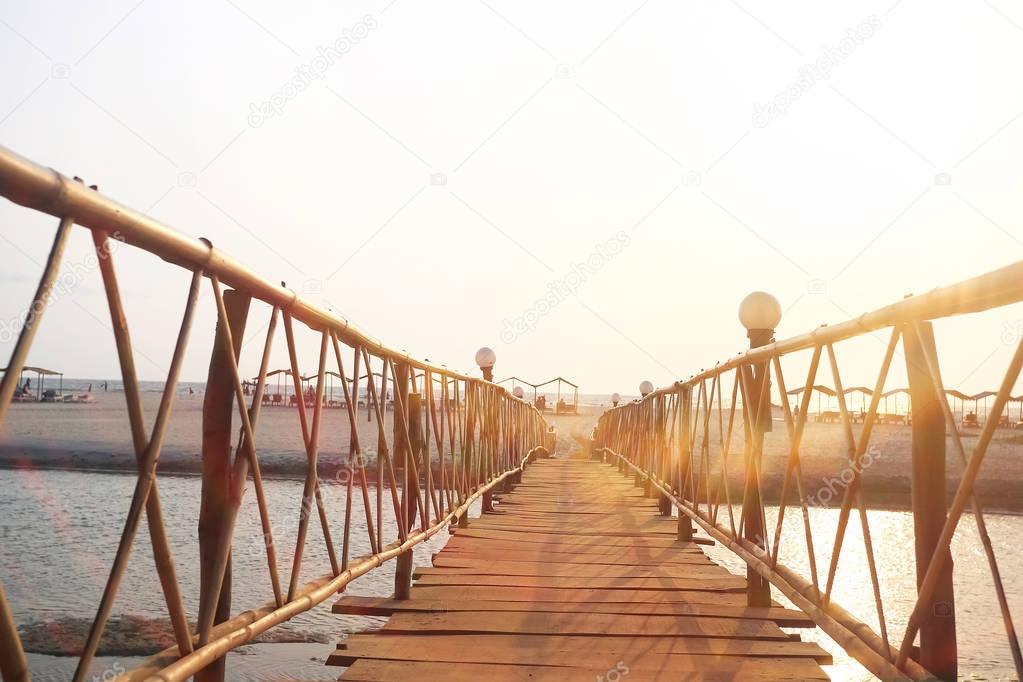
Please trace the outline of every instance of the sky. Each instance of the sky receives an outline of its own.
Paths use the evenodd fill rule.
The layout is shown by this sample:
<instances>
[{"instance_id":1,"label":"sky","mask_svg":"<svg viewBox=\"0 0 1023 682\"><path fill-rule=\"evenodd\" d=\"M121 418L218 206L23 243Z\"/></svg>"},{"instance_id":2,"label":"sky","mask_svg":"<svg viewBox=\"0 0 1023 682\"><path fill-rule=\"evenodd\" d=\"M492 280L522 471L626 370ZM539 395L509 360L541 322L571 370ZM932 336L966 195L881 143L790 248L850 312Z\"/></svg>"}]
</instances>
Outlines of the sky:
<instances>
[{"instance_id":1,"label":"sky","mask_svg":"<svg viewBox=\"0 0 1023 682\"><path fill-rule=\"evenodd\" d=\"M565 375L587 392L635 393L642 378L662 386L733 355L747 343L735 309L753 289L772 292L785 309L777 336L795 335L1023 259L1023 82L1023 10L1004 0L761 3L657 0L546 3L485 0L278 3L258 0L78 2L0 2L0 144L71 176L193 237L203 236L271 281L280 281L394 347L468 373L482 344L497 350L497 378L512 374L536 381ZM79 377L116 378L119 373L99 272L89 265L90 235L77 228L68 249L63 278L28 361ZM188 285L188 273L128 246L115 253L141 378L159 380L165 375ZM1023 309L1014 306L936 324L946 384L970 392L996 387L1023 329ZM56 220L3 201L1 205L0 356L8 355L53 237ZM873 384L887 337L875 333L838 348L846 385ZM216 316L208 285L203 294L182 379L205 379ZM251 375L257 367L267 311L259 306L250 320L241 367ZM302 333L302 371L315 371L317 339ZM272 365L286 365L283 341L278 343Z\"/></svg>"}]
</instances>

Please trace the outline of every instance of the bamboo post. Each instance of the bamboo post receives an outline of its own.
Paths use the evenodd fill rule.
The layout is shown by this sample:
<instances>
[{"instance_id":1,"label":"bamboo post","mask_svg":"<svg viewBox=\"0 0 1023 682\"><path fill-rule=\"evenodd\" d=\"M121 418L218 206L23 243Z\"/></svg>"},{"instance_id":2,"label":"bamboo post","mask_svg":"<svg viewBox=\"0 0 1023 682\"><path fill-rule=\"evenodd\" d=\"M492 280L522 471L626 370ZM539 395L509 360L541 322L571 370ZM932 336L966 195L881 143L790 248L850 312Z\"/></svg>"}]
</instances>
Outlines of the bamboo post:
<instances>
[{"instance_id":1,"label":"bamboo post","mask_svg":"<svg viewBox=\"0 0 1023 682\"><path fill-rule=\"evenodd\" d=\"M494 412L492 402L492 394L489 385L484 385L480 390L481 412L480 453L481 461L480 466L483 473L481 477L484 481L489 480L493 473L490 466L493 444L495 436ZM483 495L481 513L491 513L495 511L493 493L493 489L489 487ZM484 368L485 380L489 382L493 380L492 368Z\"/></svg>"},{"instance_id":2,"label":"bamboo post","mask_svg":"<svg viewBox=\"0 0 1023 682\"><path fill-rule=\"evenodd\" d=\"M659 478L670 489L672 485L672 464L670 460L670 444L667 437L668 418L671 408L671 402L663 396L658 398L657 428L658 455L657 455ZM666 494L658 493L658 508L660 515L671 517L673 507L672 499Z\"/></svg>"},{"instance_id":3,"label":"bamboo post","mask_svg":"<svg viewBox=\"0 0 1023 682\"><path fill-rule=\"evenodd\" d=\"M415 522L417 508L412 497L411 490L420 486L416 474L420 468L410 465L409 458L418 462L424 445L423 428L423 416L421 398L418 393L410 393L408 381L403 380L398 392L402 399L401 405L404 406L412 451L405 450L405 486L409 491L407 501L407 515L409 532L411 533ZM410 598L411 577L413 569L413 551L410 549L397 556L396 563L394 599L404 599ZM429 512L429 499L424 509L423 527L428 526ZM399 365L398 376L402 376L401 364ZM429 458L426 457L425 465L429 467ZM408 372L404 374L407 380Z\"/></svg>"},{"instance_id":4,"label":"bamboo post","mask_svg":"<svg viewBox=\"0 0 1023 682\"><path fill-rule=\"evenodd\" d=\"M409 388L410 368L407 362L396 362L393 377L395 394L394 399L393 439L396 466L400 467L402 480L401 509L410 533L414 525L417 511L411 490L413 486L418 487L419 482L412 477L413 468L408 460L416 454L410 451L406 443L404 428L409 430L410 439L414 439L411 417L413 411L410 400ZM409 598L413 563L412 549L397 556L394 583L394 598L404 600Z\"/></svg>"},{"instance_id":5,"label":"bamboo post","mask_svg":"<svg viewBox=\"0 0 1023 682\"><path fill-rule=\"evenodd\" d=\"M680 449L678 468L678 489L684 502L685 492L685 483L688 479L691 465L690 429L691 387L686 387L681 390L679 398L683 403L679 409L681 423L678 429L678 434ZM677 532L677 539L686 542L692 541L694 529L690 517L680 511L678 519Z\"/></svg>"},{"instance_id":6,"label":"bamboo post","mask_svg":"<svg viewBox=\"0 0 1023 682\"><path fill-rule=\"evenodd\" d=\"M454 403L453 417L457 422L457 430L453 420L452 425L452 435L456 432L459 443L460 453L456 457L454 447L452 451L453 467L459 479L457 498L464 502L465 494L464 490L468 466L466 455L466 441L471 439L469 414L467 408L471 385L467 380L464 384L464 393L466 400L466 409L463 408L460 398L460 381L456 380L454 384ZM465 507L464 511L459 515L457 527L461 529L469 529L469 508Z\"/></svg>"},{"instance_id":7,"label":"bamboo post","mask_svg":"<svg viewBox=\"0 0 1023 682\"><path fill-rule=\"evenodd\" d=\"M744 539L759 547L766 547L763 508L757 472L761 458L764 433L770 430L771 422L770 394L767 361L740 368L748 388L743 399L750 404L744 405L744 413L747 417L750 438L746 448L750 460L746 468L745 491L743 499ZM770 582L750 565L747 565L747 604L752 607L771 607ZM749 336L751 349L773 342L774 330L750 329Z\"/></svg>"},{"instance_id":8,"label":"bamboo post","mask_svg":"<svg viewBox=\"0 0 1023 682\"><path fill-rule=\"evenodd\" d=\"M3 423L15 390L20 382L20 377L35 335L49 301L54 284L59 275L64 252L73 222L73 218L63 217L60 221L45 267L15 346L7 365L4 375L0 381L0 425Z\"/></svg>"},{"instance_id":9,"label":"bamboo post","mask_svg":"<svg viewBox=\"0 0 1023 682\"><path fill-rule=\"evenodd\" d=\"M946 445L945 418L940 401L945 399L938 392L927 366L927 355L937 357L932 324L927 322L917 324L918 334L906 333L903 338L911 402L912 426L912 504L914 525L917 584L919 589L935 551L946 519ZM932 593L930 608L921 623L919 663L939 679L954 681L957 677L957 649L952 557L949 548L940 549L946 556L936 589Z\"/></svg>"},{"instance_id":10,"label":"bamboo post","mask_svg":"<svg viewBox=\"0 0 1023 682\"><path fill-rule=\"evenodd\" d=\"M235 390L230 358L226 356L223 325L218 321L203 405L202 454L201 466L202 474L201 499L198 530L200 559L200 614L208 607L208 601L214 597L216 579L214 565L219 543L230 524L232 480L231 472L232 416L234 410ZM229 289L223 295L236 362L239 356L251 298L247 294ZM216 607L214 623L224 622L231 617L231 561L229 556ZM226 670L226 658L220 657L195 675L196 682L223 682Z\"/></svg>"},{"instance_id":11,"label":"bamboo post","mask_svg":"<svg viewBox=\"0 0 1023 682\"><path fill-rule=\"evenodd\" d=\"M5 594L2 583L0 583L0 673L4 682L26 682L30 680L27 661L18 633L17 626L13 619L12 613Z\"/></svg>"}]
</instances>

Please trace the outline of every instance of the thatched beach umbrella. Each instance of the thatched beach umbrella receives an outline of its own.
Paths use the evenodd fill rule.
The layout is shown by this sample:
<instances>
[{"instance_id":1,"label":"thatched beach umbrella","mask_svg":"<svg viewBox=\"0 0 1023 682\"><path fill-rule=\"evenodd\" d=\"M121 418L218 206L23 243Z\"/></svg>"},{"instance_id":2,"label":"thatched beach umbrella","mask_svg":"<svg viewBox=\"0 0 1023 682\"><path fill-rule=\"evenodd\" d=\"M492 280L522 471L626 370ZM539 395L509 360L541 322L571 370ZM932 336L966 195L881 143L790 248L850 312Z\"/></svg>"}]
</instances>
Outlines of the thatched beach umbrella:
<instances>
[{"instance_id":1,"label":"thatched beach umbrella","mask_svg":"<svg viewBox=\"0 0 1023 682\"><path fill-rule=\"evenodd\" d=\"M974 413L978 413L978 401L983 400L985 405L984 416L984 421L986 421L988 417L988 398L997 395L997 392L993 391L984 391L969 397L974 401Z\"/></svg>"},{"instance_id":2,"label":"thatched beach umbrella","mask_svg":"<svg viewBox=\"0 0 1023 682\"><path fill-rule=\"evenodd\" d=\"M574 393L573 406L571 412L577 412L578 408L578 385L562 377L559 376L545 382L538 384L538 387L542 387L553 383L557 383L557 391L556 412L557 414L557 406L562 405L561 396L561 388L563 383L566 384L574 389Z\"/></svg>"},{"instance_id":3,"label":"thatched beach umbrella","mask_svg":"<svg viewBox=\"0 0 1023 682\"><path fill-rule=\"evenodd\" d=\"M865 400L867 396L873 396L873 391L867 387L863 386L855 386L847 388L843 391L843 395L849 395L850 393L857 392L861 393L861 414L865 412Z\"/></svg>"},{"instance_id":4,"label":"thatched beach umbrella","mask_svg":"<svg viewBox=\"0 0 1023 682\"><path fill-rule=\"evenodd\" d=\"M909 395L910 393L908 388L896 388L881 394L885 401L885 415L889 414L888 405L888 398L892 396L896 396L896 414L898 414L898 400L897 395L903 393ZM909 410L907 407L907 414Z\"/></svg>"},{"instance_id":5,"label":"thatched beach umbrella","mask_svg":"<svg viewBox=\"0 0 1023 682\"><path fill-rule=\"evenodd\" d=\"M824 395L829 397L829 408L830 406L830 398L837 396L837 392L833 389L824 385L813 385L811 388L811 392L817 392L817 414L821 415L821 396ZM800 395L805 389L805 387L798 387L787 392L787 395Z\"/></svg>"},{"instance_id":6,"label":"thatched beach umbrella","mask_svg":"<svg viewBox=\"0 0 1023 682\"><path fill-rule=\"evenodd\" d=\"M960 401L960 415L962 416L965 410L965 401L971 399L971 397L958 390L952 389L946 389L945 393L953 397L953 413L955 412L954 407L954 399L958 398Z\"/></svg>"}]
</instances>

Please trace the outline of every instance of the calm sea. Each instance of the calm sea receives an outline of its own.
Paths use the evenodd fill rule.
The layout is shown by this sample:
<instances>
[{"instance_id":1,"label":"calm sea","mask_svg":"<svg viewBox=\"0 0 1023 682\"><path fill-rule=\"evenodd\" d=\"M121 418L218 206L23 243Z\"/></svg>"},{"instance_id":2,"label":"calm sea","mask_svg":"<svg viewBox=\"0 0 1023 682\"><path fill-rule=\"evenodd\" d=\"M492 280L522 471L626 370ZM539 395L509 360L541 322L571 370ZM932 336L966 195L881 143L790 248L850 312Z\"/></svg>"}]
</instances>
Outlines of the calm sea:
<instances>
[{"instance_id":1,"label":"calm sea","mask_svg":"<svg viewBox=\"0 0 1023 682\"><path fill-rule=\"evenodd\" d=\"M118 474L0 469L0 571L18 621L91 617L101 594L128 505L134 477ZM955 542L958 625L963 678L979 680L1006 680L1014 677L991 582L972 520L965 520ZM331 615L328 602L296 618L286 627L323 644L254 644L230 655L231 679L336 679L338 670L323 666L323 660L343 634L377 626L382 620ZM916 589L912 558L912 519L906 512L869 512L871 534L880 560L880 578L890 636L899 640ZM200 486L199 478L165 476L160 479L161 498L188 613L194 617L197 607L198 564L196 524ZM263 603L272 597L252 492L247 493L236 531L234 601L236 609ZM117 602L115 613L165 617L146 532L142 527ZM835 599L869 624L877 623L858 524L851 523L836 584ZM988 522L1017 622L1023 621L1023 559L1014 545L1023 534L1023 517L991 514ZM302 482L268 479L267 488L283 581L289 577ZM837 517L836 510L816 509L811 511L818 566L826 568ZM780 559L806 576L806 553L798 517L789 515ZM313 522L302 570L303 581L317 577L330 570L318 524ZM837 664L828 670L835 679L872 679L822 633L801 631L804 638L816 639L835 654ZM351 584L351 593L387 596L393 588L393 564L388 564ZM67 680L75 659L31 656L36 680ZM335 529L340 527L345 488L329 484L324 491ZM429 565L431 555L442 547L447 537L443 532L415 551L417 565ZM369 551L364 520L357 512L353 536L353 555ZM711 549L712 556L740 575L745 566L724 549ZM131 666L136 659L114 657L99 660L94 672Z\"/></svg>"}]
</instances>

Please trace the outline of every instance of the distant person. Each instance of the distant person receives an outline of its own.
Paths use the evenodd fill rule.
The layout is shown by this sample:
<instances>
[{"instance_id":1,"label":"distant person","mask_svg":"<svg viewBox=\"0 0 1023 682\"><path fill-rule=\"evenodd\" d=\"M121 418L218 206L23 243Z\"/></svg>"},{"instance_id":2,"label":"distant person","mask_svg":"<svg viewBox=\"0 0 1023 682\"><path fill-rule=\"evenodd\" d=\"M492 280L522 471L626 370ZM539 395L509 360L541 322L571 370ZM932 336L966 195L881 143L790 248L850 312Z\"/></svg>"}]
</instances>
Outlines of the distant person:
<instances>
[{"instance_id":1,"label":"distant person","mask_svg":"<svg viewBox=\"0 0 1023 682\"><path fill-rule=\"evenodd\" d=\"M193 387L190 386L188 390L189 390L189 395L194 395L194 391Z\"/></svg>"},{"instance_id":2,"label":"distant person","mask_svg":"<svg viewBox=\"0 0 1023 682\"><path fill-rule=\"evenodd\" d=\"M92 383L89 383L88 386L87 392L90 393L92 392Z\"/></svg>"},{"instance_id":3,"label":"distant person","mask_svg":"<svg viewBox=\"0 0 1023 682\"><path fill-rule=\"evenodd\" d=\"M27 393L31 388L31 381L30 377L25 379L24 389Z\"/></svg>"}]
</instances>

